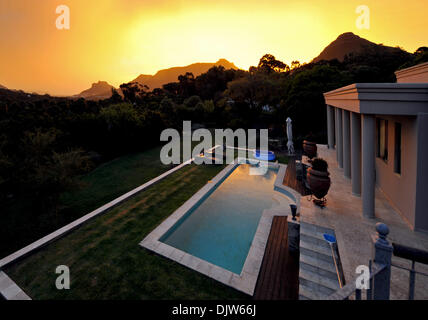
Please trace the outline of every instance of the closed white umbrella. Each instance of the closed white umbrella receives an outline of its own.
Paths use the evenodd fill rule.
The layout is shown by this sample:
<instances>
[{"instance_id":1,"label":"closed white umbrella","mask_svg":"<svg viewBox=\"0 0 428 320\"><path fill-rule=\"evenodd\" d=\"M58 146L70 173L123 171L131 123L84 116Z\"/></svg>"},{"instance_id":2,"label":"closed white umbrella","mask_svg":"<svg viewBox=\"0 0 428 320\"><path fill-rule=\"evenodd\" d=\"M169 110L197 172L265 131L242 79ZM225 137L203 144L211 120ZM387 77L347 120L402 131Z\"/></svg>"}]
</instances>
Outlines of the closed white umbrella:
<instances>
[{"instance_id":1,"label":"closed white umbrella","mask_svg":"<svg viewBox=\"0 0 428 320\"><path fill-rule=\"evenodd\" d=\"M294 147L292 139L292 120L288 117L286 120L287 125L286 128L288 141L287 143L288 153L290 154L294 154Z\"/></svg>"}]
</instances>

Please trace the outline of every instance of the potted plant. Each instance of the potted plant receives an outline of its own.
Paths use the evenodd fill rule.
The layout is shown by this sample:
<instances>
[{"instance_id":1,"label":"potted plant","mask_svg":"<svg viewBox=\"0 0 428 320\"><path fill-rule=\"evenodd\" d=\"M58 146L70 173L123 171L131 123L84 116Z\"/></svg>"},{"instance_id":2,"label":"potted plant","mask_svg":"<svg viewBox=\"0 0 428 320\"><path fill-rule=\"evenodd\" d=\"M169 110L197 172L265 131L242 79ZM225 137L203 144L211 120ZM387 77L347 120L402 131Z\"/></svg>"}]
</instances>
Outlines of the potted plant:
<instances>
[{"instance_id":1,"label":"potted plant","mask_svg":"<svg viewBox=\"0 0 428 320\"><path fill-rule=\"evenodd\" d=\"M312 162L312 167L308 168L307 177L308 184L314 196L319 199L323 199L327 194L331 184L331 181L329 175L327 162L323 159L319 158L315 158Z\"/></svg>"},{"instance_id":2,"label":"potted plant","mask_svg":"<svg viewBox=\"0 0 428 320\"><path fill-rule=\"evenodd\" d=\"M309 134L305 139L303 142L303 150L305 155L310 159L316 157L317 153L317 146L312 135L313 134Z\"/></svg>"}]
</instances>

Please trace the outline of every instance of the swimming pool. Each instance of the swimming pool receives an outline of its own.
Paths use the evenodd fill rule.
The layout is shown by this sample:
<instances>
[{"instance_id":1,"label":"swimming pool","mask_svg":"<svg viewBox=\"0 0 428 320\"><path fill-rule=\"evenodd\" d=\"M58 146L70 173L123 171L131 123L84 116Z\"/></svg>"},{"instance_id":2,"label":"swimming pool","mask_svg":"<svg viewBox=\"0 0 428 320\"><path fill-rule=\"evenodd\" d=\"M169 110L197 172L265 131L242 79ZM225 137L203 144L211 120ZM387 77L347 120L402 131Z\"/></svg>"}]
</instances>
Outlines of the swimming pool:
<instances>
[{"instance_id":1,"label":"swimming pool","mask_svg":"<svg viewBox=\"0 0 428 320\"><path fill-rule=\"evenodd\" d=\"M278 206L278 198L287 199L283 195L273 189L278 169L269 168L264 175L250 175L251 164L240 164L220 182L212 191L208 193L161 237L159 241L237 274L241 273L260 220L264 210Z\"/></svg>"}]
</instances>

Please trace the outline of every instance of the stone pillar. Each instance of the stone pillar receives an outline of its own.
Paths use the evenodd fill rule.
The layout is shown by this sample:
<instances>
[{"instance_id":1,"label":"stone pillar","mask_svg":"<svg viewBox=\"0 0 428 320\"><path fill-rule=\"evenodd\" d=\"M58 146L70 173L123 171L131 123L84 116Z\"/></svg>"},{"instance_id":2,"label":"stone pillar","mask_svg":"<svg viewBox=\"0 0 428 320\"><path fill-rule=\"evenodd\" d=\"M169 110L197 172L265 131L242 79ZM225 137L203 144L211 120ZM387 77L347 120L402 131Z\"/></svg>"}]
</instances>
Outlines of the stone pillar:
<instances>
[{"instance_id":1,"label":"stone pillar","mask_svg":"<svg viewBox=\"0 0 428 320\"><path fill-rule=\"evenodd\" d=\"M375 117L372 115L363 114L362 117L362 201L363 215L368 218L375 218Z\"/></svg>"},{"instance_id":2,"label":"stone pillar","mask_svg":"<svg viewBox=\"0 0 428 320\"><path fill-rule=\"evenodd\" d=\"M342 118L343 122L343 165L344 173L345 177L350 178L351 178L351 169L350 140L350 112L346 110L343 110Z\"/></svg>"},{"instance_id":3,"label":"stone pillar","mask_svg":"<svg viewBox=\"0 0 428 320\"><path fill-rule=\"evenodd\" d=\"M336 141L336 145L337 159L339 168L343 168L343 143L342 116L342 109L340 109L336 108L337 118L336 124L337 132Z\"/></svg>"},{"instance_id":4,"label":"stone pillar","mask_svg":"<svg viewBox=\"0 0 428 320\"><path fill-rule=\"evenodd\" d=\"M335 125L334 129L335 135L335 146L334 146L336 150L336 156L337 164L339 161L339 156L337 151L338 145L338 108L335 107L334 110L334 121Z\"/></svg>"},{"instance_id":5,"label":"stone pillar","mask_svg":"<svg viewBox=\"0 0 428 320\"><path fill-rule=\"evenodd\" d=\"M361 118L359 114L352 112L351 115L351 166L352 188L352 193L356 196L361 196Z\"/></svg>"},{"instance_id":6,"label":"stone pillar","mask_svg":"<svg viewBox=\"0 0 428 320\"><path fill-rule=\"evenodd\" d=\"M327 128L328 144L328 148L330 149L334 149L334 138L335 133L334 114L334 107L327 105Z\"/></svg>"}]
</instances>

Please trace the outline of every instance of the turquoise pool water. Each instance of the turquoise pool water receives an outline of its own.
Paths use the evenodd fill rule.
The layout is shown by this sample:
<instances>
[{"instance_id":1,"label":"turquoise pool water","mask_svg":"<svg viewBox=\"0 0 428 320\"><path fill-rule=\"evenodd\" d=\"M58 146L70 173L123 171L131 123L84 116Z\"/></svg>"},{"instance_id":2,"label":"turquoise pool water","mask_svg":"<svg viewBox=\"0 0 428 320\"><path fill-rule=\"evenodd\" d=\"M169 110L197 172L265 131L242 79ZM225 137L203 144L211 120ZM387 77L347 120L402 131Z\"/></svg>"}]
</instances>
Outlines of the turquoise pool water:
<instances>
[{"instance_id":1,"label":"turquoise pool water","mask_svg":"<svg viewBox=\"0 0 428 320\"><path fill-rule=\"evenodd\" d=\"M274 191L274 186L277 170L269 169L265 175L249 175L251 164L241 164L234 169L231 174L198 204L173 226L160 240L160 241L240 275L264 209L268 209L278 204L272 197L279 192Z\"/></svg>"}]
</instances>

